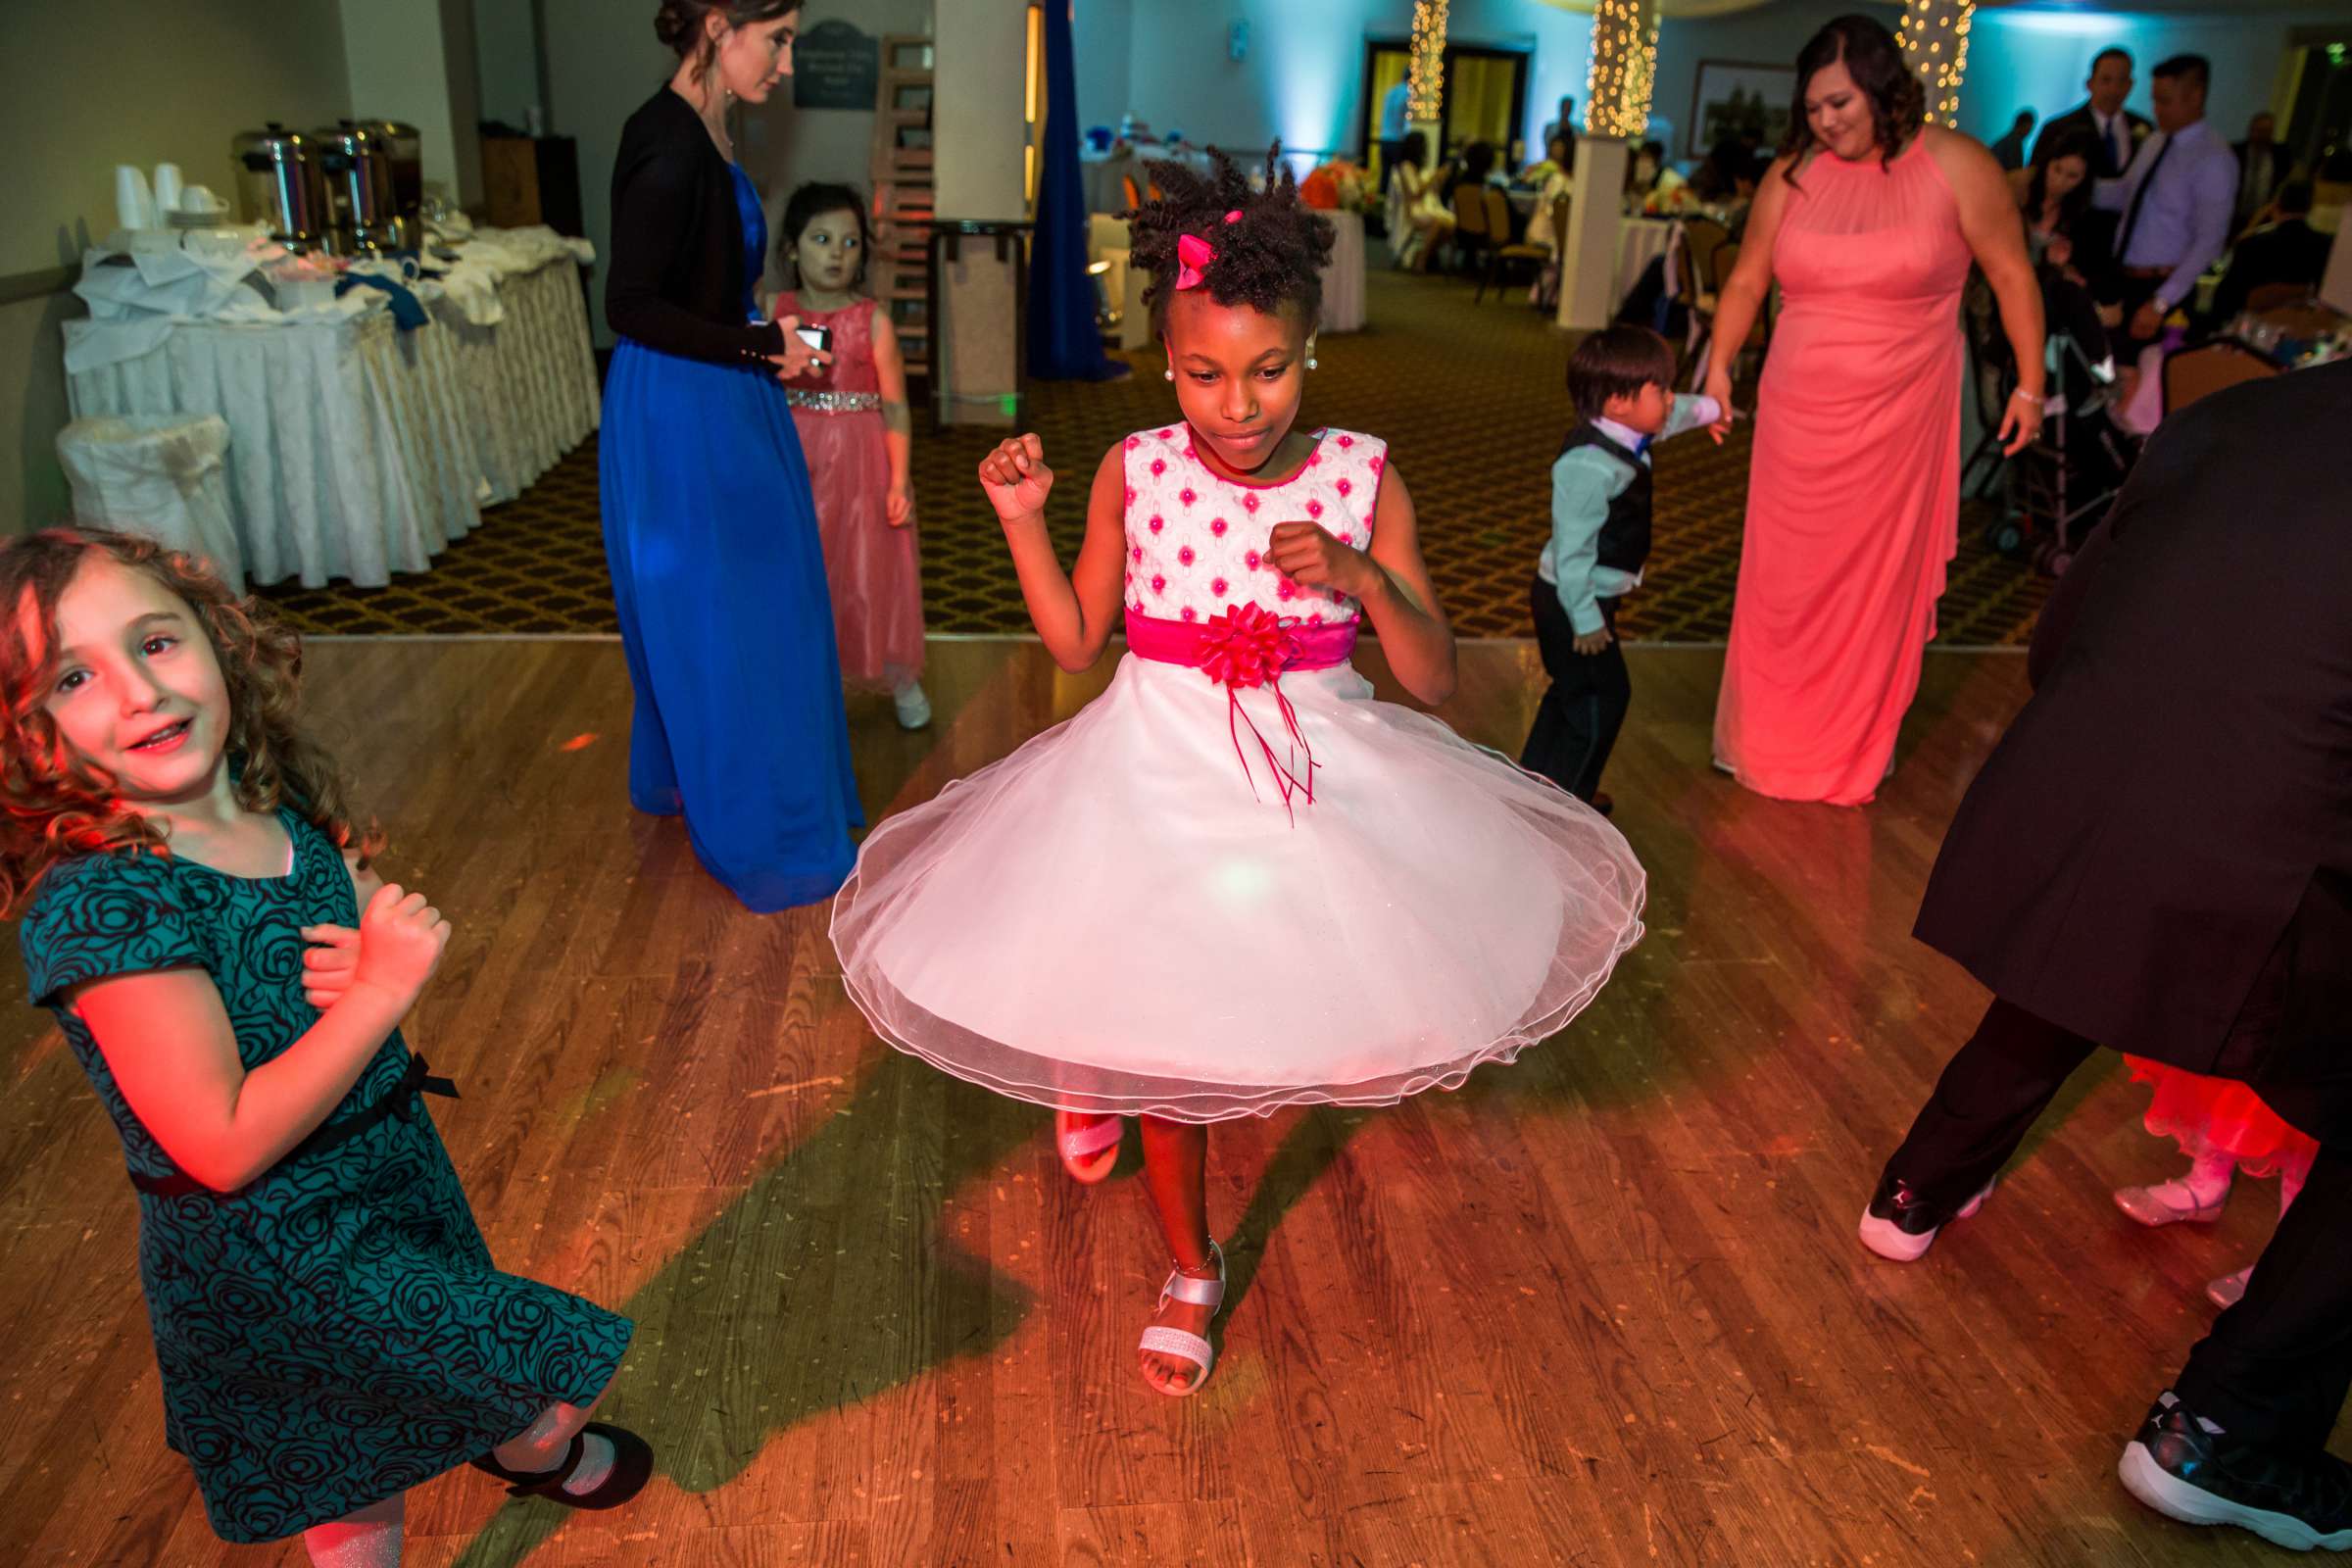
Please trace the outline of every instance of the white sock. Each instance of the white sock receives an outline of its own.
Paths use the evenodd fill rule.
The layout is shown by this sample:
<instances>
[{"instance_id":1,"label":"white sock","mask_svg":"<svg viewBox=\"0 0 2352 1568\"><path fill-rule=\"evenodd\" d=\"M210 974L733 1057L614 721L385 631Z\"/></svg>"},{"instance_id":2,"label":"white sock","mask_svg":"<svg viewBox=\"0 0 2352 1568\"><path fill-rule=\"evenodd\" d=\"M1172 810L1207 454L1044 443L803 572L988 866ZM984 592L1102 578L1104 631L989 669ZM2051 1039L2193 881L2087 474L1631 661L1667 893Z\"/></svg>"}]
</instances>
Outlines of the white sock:
<instances>
[{"instance_id":1,"label":"white sock","mask_svg":"<svg viewBox=\"0 0 2352 1568\"><path fill-rule=\"evenodd\" d=\"M2236 1166L2233 1157L2226 1153L2210 1152L2197 1156L2182 1181L2194 1197L2199 1206L2209 1205L2220 1200L2228 1192Z\"/></svg>"},{"instance_id":2,"label":"white sock","mask_svg":"<svg viewBox=\"0 0 2352 1568\"><path fill-rule=\"evenodd\" d=\"M397 1568L402 1556L405 1494L304 1532L304 1543L314 1568Z\"/></svg>"}]
</instances>

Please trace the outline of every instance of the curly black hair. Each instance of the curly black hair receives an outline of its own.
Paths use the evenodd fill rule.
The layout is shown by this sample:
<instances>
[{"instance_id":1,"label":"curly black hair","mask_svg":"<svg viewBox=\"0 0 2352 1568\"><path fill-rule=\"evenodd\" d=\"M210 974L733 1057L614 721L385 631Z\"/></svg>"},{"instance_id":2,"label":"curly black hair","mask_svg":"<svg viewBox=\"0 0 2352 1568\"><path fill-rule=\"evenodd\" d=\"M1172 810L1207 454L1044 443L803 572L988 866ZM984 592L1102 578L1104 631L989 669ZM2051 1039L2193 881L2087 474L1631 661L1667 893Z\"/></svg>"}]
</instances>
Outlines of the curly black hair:
<instances>
[{"instance_id":1,"label":"curly black hair","mask_svg":"<svg viewBox=\"0 0 2352 1568\"><path fill-rule=\"evenodd\" d=\"M1264 189L1258 191L1230 156L1211 147L1212 172L1205 177L1184 165L1154 162L1147 165L1156 196L1124 216L1131 223L1132 262L1152 276L1145 295L1154 335L1164 335L1166 313L1179 271L1179 240L1188 233L1211 244L1216 256L1204 270L1204 287L1217 305L1245 304L1269 316L1294 305L1311 333L1319 319L1322 291L1321 272L1334 245L1333 224L1301 202L1294 173L1281 162L1279 143L1267 155Z\"/></svg>"}]
</instances>

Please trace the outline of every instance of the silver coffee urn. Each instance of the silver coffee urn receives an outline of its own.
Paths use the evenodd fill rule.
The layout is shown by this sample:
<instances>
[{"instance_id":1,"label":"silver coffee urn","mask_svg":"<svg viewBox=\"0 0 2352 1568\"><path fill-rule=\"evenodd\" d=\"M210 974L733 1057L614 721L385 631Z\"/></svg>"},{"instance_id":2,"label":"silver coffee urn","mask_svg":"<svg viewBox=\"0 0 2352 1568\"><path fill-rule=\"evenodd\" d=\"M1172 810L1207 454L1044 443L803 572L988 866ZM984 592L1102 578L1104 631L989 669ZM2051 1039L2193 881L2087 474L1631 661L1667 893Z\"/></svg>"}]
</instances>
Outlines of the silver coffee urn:
<instances>
[{"instance_id":1,"label":"silver coffee urn","mask_svg":"<svg viewBox=\"0 0 2352 1568\"><path fill-rule=\"evenodd\" d=\"M273 238L298 252L318 249L327 242L331 222L322 149L310 137L272 122L264 130L243 133L232 140L232 158L237 172L238 217L242 222L266 221Z\"/></svg>"},{"instance_id":2,"label":"silver coffee urn","mask_svg":"<svg viewBox=\"0 0 2352 1568\"><path fill-rule=\"evenodd\" d=\"M398 248L399 240L390 163L383 141L372 128L350 120L315 132L312 139L321 148L331 212L329 250L339 256L371 255Z\"/></svg>"}]
</instances>

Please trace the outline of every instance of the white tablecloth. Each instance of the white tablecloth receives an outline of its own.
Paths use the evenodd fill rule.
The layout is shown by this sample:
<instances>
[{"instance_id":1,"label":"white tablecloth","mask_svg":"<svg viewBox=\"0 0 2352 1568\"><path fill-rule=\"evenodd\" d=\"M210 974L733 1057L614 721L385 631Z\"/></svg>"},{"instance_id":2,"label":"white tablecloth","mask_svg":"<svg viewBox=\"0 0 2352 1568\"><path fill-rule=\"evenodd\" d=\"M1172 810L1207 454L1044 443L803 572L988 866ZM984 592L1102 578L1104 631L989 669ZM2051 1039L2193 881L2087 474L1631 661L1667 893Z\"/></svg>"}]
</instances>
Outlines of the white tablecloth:
<instances>
[{"instance_id":1,"label":"white tablecloth","mask_svg":"<svg viewBox=\"0 0 2352 1568\"><path fill-rule=\"evenodd\" d=\"M1650 262L1666 253L1671 245L1676 225L1672 220L1648 218L1625 218L1622 221L1613 298L1621 305L1639 281Z\"/></svg>"},{"instance_id":2,"label":"white tablecloth","mask_svg":"<svg viewBox=\"0 0 2352 1568\"><path fill-rule=\"evenodd\" d=\"M596 427L602 411L577 267L567 257L497 278L497 324L475 325L481 305L427 279L415 290L435 318L421 328L401 332L381 305L357 316L295 315L265 322L177 321L151 352L69 374L69 398L74 415L218 414L229 424L228 488L249 577L261 585L295 577L308 588L342 578L363 587L383 586L393 573L428 570L432 558L478 523L480 506L512 499ZM65 322L68 350L100 323Z\"/></svg>"},{"instance_id":3,"label":"white tablecloth","mask_svg":"<svg viewBox=\"0 0 2352 1568\"><path fill-rule=\"evenodd\" d=\"M435 327L452 339L484 491L483 506L513 500L600 425L601 394L576 266L565 259L501 280L498 291L504 318L494 325L476 325L449 299L432 300Z\"/></svg>"},{"instance_id":4,"label":"white tablecloth","mask_svg":"<svg viewBox=\"0 0 2352 1568\"><path fill-rule=\"evenodd\" d=\"M1323 270L1322 331L1340 333L1361 330L1365 323L1365 296L1366 241L1362 215L1350 212L1332 211L1322 214L1334 224L1335 244Z\"/></svg>"}]
</instances>

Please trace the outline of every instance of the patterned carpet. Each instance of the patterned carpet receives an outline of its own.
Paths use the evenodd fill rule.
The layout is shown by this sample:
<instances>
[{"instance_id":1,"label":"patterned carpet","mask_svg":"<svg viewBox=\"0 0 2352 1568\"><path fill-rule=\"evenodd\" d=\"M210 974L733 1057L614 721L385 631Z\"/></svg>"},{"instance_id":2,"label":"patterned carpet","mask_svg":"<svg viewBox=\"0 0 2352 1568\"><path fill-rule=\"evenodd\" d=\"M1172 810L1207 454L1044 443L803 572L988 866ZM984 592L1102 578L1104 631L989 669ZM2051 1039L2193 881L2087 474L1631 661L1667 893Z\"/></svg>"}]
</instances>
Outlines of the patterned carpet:
<instances>
[{"instance_id":1,"label":"patterned carpet","mask_svg":"<svg viewBox=\"0 0 2352 1568\"><path fill-rule=\"evenodd\" d=\"M1401 275L1376 267L1367 282L1372 330L1323 340L1304 418L1385 435L1417 505L1429 565L1454 626L1463 636L1527 636L1526 583L1547 532L1548 469L1567 417L1562 384L1568 340L1523 305L1494 298L1476 307L1470 286L1449 279ZM592 439L516 501L487 513L479 529L451 547L429 573L400 577L384 589L263 590L300 631L364 635L612 633L614 627L599 526L596 448ZM1659 449L1655 546L1642 590L1630 599L1620 629L1635 641L1719 642L1727 636L1739 556L1748 456L1745 424L1721 449L1695 434ZM914 454L929 628L936 633L1027 633L1030 628L996 523L973 479L977 463L1004 431L963 427L917 431ZM1035 382L1024 424L1042 434L1049 460L1063 476L1049 518L1065 562L1075 557L1088 480L1102 454L1127 432L1169 419L1174 400L1153 355L1142 354L1134 377L1108 384ZM1978 647L2024 642L2044 595L2045 579L1982 545L1984 514L1975 506L1963 511L1961 547L1939 615L1943 643Z\"/></svg>"}]
</instances>

